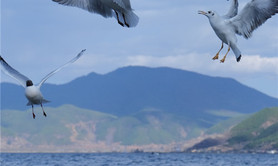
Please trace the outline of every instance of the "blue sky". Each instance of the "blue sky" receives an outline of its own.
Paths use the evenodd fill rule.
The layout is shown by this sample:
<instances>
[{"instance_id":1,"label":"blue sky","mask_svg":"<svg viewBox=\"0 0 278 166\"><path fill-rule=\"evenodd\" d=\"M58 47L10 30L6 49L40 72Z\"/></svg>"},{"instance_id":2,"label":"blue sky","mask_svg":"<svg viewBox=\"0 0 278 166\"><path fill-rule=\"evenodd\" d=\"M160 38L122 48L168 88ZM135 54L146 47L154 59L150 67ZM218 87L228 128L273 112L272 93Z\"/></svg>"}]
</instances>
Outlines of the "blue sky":
<instances>
[{"instance_id":1,"label":"blue sky","mask_svg":"<svg viewBox=\"0 0 278 166\"><path fill-rule=\"evenodd\" d=\"M154 67L165 66L193 71L212 76L229 77L272 96L278 97L278 14L254 31L252 38L247 40L238 35L238 44L243 56L241 62L237 63L232 52L230 52L224 64L211 60L222 44L210 26L207 18L197 14L199 10L214 10L221 14L225 14L231 3L225 0L131 0L132 7L140 19L137 27L128 29L120 26L114 18L105 19L101 16L77 8L60 5L49 0L1 0L1 55L15 68L38 83L46 74L70 59L83 49L87 49L83 57L74 64L64 69L49 79L48 83L60 84L68 82L78 77L94 72L103 74L124 66L137 65ZM1 82L16 82L1 72ZM250 0L240 0L240 9ZM221 57L226 53L227 47L226 45L221 53Z\"/></svg>"}]
</instances>

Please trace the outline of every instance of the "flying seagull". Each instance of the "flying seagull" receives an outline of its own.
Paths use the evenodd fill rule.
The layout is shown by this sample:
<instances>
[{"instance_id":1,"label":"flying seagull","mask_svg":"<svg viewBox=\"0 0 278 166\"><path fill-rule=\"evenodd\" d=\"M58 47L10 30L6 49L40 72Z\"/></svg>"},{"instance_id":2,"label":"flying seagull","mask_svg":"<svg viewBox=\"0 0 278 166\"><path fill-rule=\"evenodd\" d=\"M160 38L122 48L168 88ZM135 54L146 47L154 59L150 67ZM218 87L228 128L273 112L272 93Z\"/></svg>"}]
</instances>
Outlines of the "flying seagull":
<instances>
[{"instance_id":1,"label":"flying seagull","mask_svg":"<svg viewBox=\"0 0 278 166\"><path fill-rule=\"evenodd\" d=\"M40 93L40 88L45 81L50 77L63 68L71 63L72 63L79 59L84 52L85 50L84 48L78 55L62 66L51 72L43 78L39 84L37 85L33 85L33 82L27 77L20 73L9 65L2 57L3 56L0 56L0 60L2 68L2 69L4 72L5 73L13 78L19 82L25 89L25 95L29 102L27 103L28 107L30 104L32 107L32 112L34 120L35 118L35 117L33 105L41 105L42 110L45 117L47 116L43 108L43 103L45 103L50 102L44 99L41 92Z\"/></svg>"},{"instance_id":2,"label":"flying seagull","mask_svg":"<svg viewBox=\"0 0 278 166\"><path fill-rule=\"evenodd\" d=\"M218 37L222 40L222 44L220 49L217 53L213 60L218 59L219 54L223 47L223 43L228 44L228 51L220 62L224 63L226 57L231 48L235 54L237 62L239 62L241 58L241 53L237 45L237 41L236 34L242 35L247 39L251 37L253 31L263 24L266 20L270 18L278 12L278 0L251 0L251 2L247 3L240 13L238 15L238 0L233 0L230 9L227 14L223 16L219 16L215 11L210 11L206 12L202 11L199 11L199 15L200 14L207 16L212 27Z\"/></svg>"},{"instance_id":3,"label":"flying seagull","mask_svg":"<svg viewBox=\"0 0 278 166\"><path fill-rule=\"evenodd\" d=\"M115 12L117 20L120 25L124 27L134 27L138 24L139 18L133 11L131 7L130 0L51 0L53 1L63 5L72 6L78 7L93 13L97 13L101 15L106 18L108 17L112 17L113 15L113 11Z\"/></svg>"}]
</instances>

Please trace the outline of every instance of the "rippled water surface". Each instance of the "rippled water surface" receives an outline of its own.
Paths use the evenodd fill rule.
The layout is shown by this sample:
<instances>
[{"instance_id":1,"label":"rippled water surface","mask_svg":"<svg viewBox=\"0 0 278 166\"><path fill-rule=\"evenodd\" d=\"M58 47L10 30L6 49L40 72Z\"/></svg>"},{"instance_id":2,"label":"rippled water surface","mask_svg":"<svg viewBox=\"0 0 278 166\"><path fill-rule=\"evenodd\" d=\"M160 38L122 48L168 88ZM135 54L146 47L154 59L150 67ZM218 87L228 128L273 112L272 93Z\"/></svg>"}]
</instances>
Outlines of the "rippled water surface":
<instances>
[{"instance_id":1,"label":"rippled water surface","mask_svg":"<svg viewBox=\"0 0 278 166\"><path fill-rule=\"evenodd\" d=\"M17 153L19 154L11 153L1 153L1 159L0 157L1 166L45 166L43 165L52 166L90 166L157 166L223 166L233 165L240 166L256 166L260 165L265 166L278 166L278 155L264 154L199 154L177 153L160 153L162 154L154 153L104 153L98 154L94 153L90 154L82 153L70 153L66 154L58 153Z\"/></svg>"}]
</instances>

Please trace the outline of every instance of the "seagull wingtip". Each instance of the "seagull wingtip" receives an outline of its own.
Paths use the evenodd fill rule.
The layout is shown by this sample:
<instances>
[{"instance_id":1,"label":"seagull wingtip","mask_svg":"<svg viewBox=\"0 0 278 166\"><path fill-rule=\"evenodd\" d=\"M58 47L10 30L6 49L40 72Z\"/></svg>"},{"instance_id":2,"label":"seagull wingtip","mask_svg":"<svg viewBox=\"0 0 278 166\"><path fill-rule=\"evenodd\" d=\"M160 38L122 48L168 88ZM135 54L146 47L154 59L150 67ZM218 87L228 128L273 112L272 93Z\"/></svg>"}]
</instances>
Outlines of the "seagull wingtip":
<instances>
[{"instance_id":1,"label":"seagull wingtip","mask_svg":"<svg viewBox=\"0 0 278 166\"><path fill-rule=\"evenodd\" d=\"M5 61L0 54L0 61L4 61L5 63Z\"/></svg>"},{"instance_id":2,"label":"seagull wingtip","mask_svg":"<svg viewBox=\"0 0 278 166\"><path fill-rule=\"evenodd\" d=\"M87 49L84 49L76 56L80 58L86 50Z\"/></svg>"},{"instance_id":3,"label":"seagull wingtip","mask_svg":"<svg viewBox=\"0 0 278 166\"><path fill-rule=\"evenodd\" d=\"M242 56L241 55L237 58L237 62L240 62Z\"/></svg>"}]
</instances>

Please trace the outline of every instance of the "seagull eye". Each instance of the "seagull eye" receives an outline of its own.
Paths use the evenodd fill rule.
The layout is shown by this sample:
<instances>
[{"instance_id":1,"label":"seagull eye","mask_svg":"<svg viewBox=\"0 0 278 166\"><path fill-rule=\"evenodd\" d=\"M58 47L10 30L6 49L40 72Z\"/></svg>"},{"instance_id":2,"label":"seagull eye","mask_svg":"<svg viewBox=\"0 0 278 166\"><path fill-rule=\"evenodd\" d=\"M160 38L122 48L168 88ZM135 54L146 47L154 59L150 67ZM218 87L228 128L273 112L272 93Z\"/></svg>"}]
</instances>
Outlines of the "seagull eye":
<instances>
[{"instance_id":1,"label":"seagull eye","mask_svg":"<svg viewBox=\"0 0 278 166\"><path fill-rule=\"evenodd\" d=\"M211 11L208 11L209 14L211 14Z\"/></svg>"}]
</instances>

